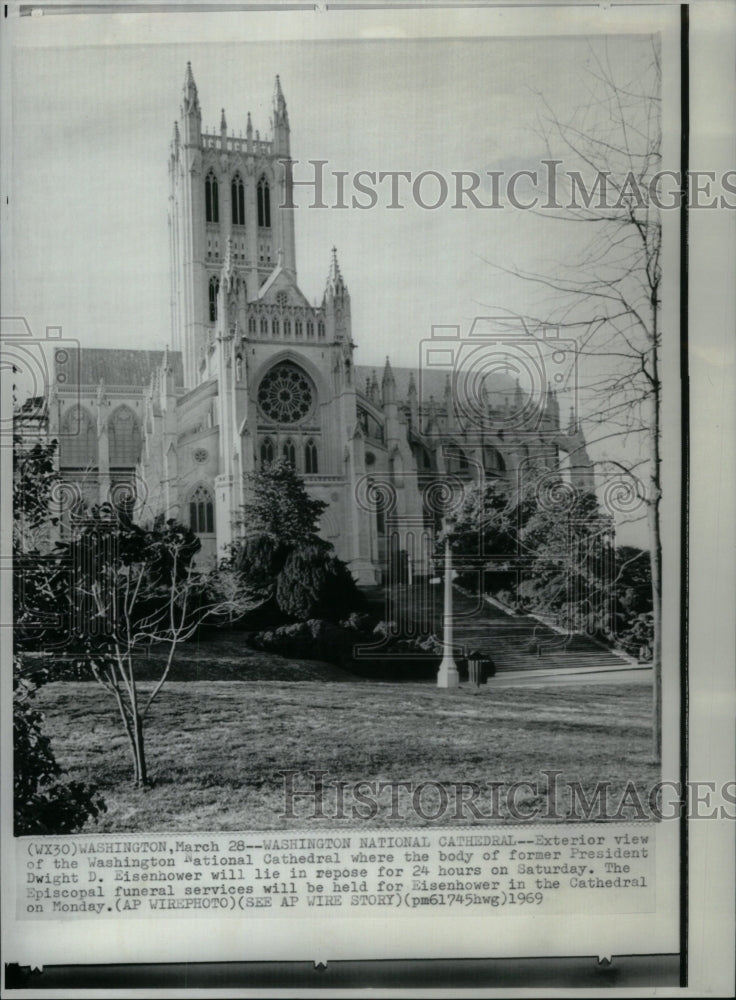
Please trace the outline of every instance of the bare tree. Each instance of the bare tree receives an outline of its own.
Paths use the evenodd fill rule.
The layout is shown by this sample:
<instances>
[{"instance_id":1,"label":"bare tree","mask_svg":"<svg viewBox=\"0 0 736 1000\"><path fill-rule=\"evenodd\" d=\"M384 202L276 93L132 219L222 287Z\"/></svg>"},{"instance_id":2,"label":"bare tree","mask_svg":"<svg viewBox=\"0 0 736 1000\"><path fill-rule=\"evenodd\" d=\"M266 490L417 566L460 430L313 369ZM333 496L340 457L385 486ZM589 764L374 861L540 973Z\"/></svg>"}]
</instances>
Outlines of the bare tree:
<instances>
[{"instance_id":1,"label":"bare tree","mask_svg":"<svg viewBox=\"0 0 736 1000\"><path fill-rule=\"evenodd\" d=\"M193 636L204 622L225 623L236 620L263 600L249 597L232 571L222 568L204 574L193 560L201 545L192 530L174 522L142 528L108 504L86 515L69 544L60 543L54 552L36 563L35 606L63 609L62 633L54 635L51 628L36 630L32 640L43 649L62 649L67 660L81 664L114 699L130 745L136 787L149 784L143 728L152 706L169 678L177 648ZM163 652L154 682L141 685L141 658L153 649Z\"/></svg>"},{"instance_id":2,"label":"bare tree","mask_svg":"<svg viewBox=\"0 0 736 1000\"><path fill-rule=\"evenodd\" d=\"M662 229L656 194L661 160L661 74L658 41L653 38L613 63L607 43L589 45L580 102L567 117L552 108L542 94L538 130L547 150L548 201L536 213L551 225L566 226L565 232L555 231L566 257L534 271L488 262L491 266L534 287L533 304L523 318L528 326L556 326L577 343L579 401L586 425L588 446L598 450L597 466L623 474L633 495L614 497L613 512L647 519L653 605L653 746L656 760L661 754L661 415L661 265ZM505 311L517 323L520 314Z\"/></svg>"}]
</instances>

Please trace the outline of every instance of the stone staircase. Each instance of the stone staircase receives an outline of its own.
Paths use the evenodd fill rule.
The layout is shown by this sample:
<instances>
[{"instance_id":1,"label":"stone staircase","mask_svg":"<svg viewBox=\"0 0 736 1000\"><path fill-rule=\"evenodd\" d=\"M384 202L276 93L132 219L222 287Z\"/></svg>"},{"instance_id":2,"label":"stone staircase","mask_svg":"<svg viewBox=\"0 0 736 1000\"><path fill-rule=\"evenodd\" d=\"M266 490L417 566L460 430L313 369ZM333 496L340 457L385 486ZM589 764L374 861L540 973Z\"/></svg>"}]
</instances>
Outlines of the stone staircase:
<instances>
[{"instance_id":1,"label":"stone staircase","mask_svg":"<svg viewBox=\"0 0 736 1000\"><path fill-rule=\"evenodd\" d=\"M583 635L562 634L530 615L510 615L498 607L480 598L468 595L455 588L453 594L454 626L454 642L458 651L476 650L493 660L497 672L569 669L618 669L631 666L631 660ZM428 622L435 635L442 638L442 587L432 587L420 592L413 587L411 597L405 605L411 618L422 622L422 631Z\"/></svg>"}]
</instances>

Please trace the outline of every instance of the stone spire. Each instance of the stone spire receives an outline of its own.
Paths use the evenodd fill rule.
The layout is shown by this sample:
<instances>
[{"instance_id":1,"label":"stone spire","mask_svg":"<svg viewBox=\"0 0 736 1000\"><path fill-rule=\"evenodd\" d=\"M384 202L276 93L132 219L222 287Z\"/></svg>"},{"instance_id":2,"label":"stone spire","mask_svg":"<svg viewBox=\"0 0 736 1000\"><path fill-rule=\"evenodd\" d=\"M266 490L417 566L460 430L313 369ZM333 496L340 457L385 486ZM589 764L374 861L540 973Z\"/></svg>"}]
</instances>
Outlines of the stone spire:
<instances>
[{"instance_id":1,"label":"stone spire","mask_svg":"<svg viewBox=\"0 0 736 1000\"><path fill-rule=\"evenodd\" d=\"M570 411L567 430L567 435L573 436L577 434L579 429L577 421L575 415L574 407L571 406Z\"/></svg>"},{"instance_id":2,"label":"stone spire","mask_svg":"<svg viewBox=\"0 0 736 1000\"><path fill-rule=\"evenodd\" d=\"M272 125L273 131L273 151L283 156L289 154L290 144L290 130L288 114L283 93L281 89L280 79L276 75L273 103Z\"/></svg>"},{"instance_id":3,"label":"stone spire","mask_svg":"<svg viewBox=\"0 0 736 1000\"><path fill-rule=\"evenodd\" d=\"M191 67L191 63L188 60L187 64L183 89L183 104L182 109L184 115L192 113L200 114L200 110L198 98L198 94Z\"/></svg>"},{"instance_id":4,"label":"stone spire","mask_svg":"<svg viewBox=\"0 0 736 1000\"><path fill-rule=\"evenodd\" d=\"M248 110L247 117L246 136L248 140L252 140L253 130L251 116L251 112Z\"/></svg>"},{"instance_id":5,"label":"stone spire","mask_svg":"<svg viewBox=\"0 0 736 1000\"><path fill-rule=\"evenodd\" d=\"M183 133L183 144L188 147L199 147L201 142L201 115L196 84L195 84L190 64L188 61L183 88L181 110L181 114Z\"/></svg>"},{"instance_id":6,"label":"stone spire","mask_svg":"<svg viewBox=\"0 0 736 1000\"><path fill-rule=\"evenodd\" d=\"M396 386L395 379L388 355L386 358L382 380L382 399L384 406L388 403L395 403L396 399Z\"/></svg>"},{"instance_id":7,"label":"stone spire","mask_svg":"<svg viewBox=\"0 0 736 1000\"><path fill-rule=\"evenodd\" d=\"M225 152L227 148L227 125L225 113L225 109L221 108L220 135L220 148Z\"/></svg>"},{"instance_id":8,"label":"stone spire","mask_svg":"<svg viewBox=\"0 0 736 1000\"><path fill-rule=\"evenodd\" d=\"M547 388L547 405L546 409L548 418L553 429L560 430L560 413L559 404L555 390L548 383Z\"/></svg>"},{"instance_id":9,"label":"stone spire","mask_svg":"<svg viewBox=\"0 0 736 1000\"><path fill-rule=\"evenodd\" d=\"M455 430L455 414L454 399L452 389L452 381L450 373L447 373L445 377L444 392L444 403L446 419L446 425L448 430Z\"/></svg>"},{"instance_id":10,"label":"stone spire","mask_svg":"<svg viewBox=\"0 0 736 1000\"><path fill-rule=\"evenodd\" d=\"M279 125L284 125L288 128L289 124L286 103L282 90L278 73L275 78L275 82L273 102L274 110L274 129Z\"/></svg>"},{"instance_id":11,"label":"stone spire","mask_svg":"<svg viewBox=\"0 0 736 1000\"><path fill-rule=\"evenodd\" d=\"M328 274L326 289L326 295L336 298L346 297L347 293L347 287L341 273L337 255L337 249L333 245L330 266Z\"/></svg>"},{"instance_id":12,"label":"stone spire","mask_svg":"<svg viewBox=\"0 0 736 1000\"><path fill-rule=\"evenodd\" d=\"M417 428L418 414L418 396L416 383L413 369L409 375L407 394L407 400L409 408L409 413L412 426Z\"/></svg>"}]
</instances>

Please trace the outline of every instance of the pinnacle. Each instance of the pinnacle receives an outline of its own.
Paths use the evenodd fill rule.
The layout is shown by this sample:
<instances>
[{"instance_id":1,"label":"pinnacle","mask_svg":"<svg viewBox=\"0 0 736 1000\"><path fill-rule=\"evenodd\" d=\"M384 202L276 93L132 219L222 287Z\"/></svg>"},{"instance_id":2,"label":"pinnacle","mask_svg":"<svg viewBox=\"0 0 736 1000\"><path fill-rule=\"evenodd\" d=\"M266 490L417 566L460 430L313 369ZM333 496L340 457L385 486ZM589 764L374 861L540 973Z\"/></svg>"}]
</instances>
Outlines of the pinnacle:
<instances>
[{"instance_id":1,"label":"pinnacle","mask_svg":"<svg viewBox=\"0 0 736 1000\"><path fill-rule=\"evenodd\" d=\"M331 258L327 281L327 292L334 294L332 295L347 293L347 287L341 273L337 255L337 248L333 245L331 253Z\"/></svg>"},{"instance_id":2,"label":"pinnacle","mask_svg":"<svg viewBox=\"0 0 736 1000\"><path fill-rule=\"evenodd\" d=\"M198 111L199 107L197 89L194 79L191 67L191 62L188 61L185 74L185 78L183 87L184 103L185 110L190 111Z\"/></svg>"},{"instance_id":3,"label":"pinnacle","mask_svg":"<svg viewBox=\"0 0 736 1000\"><path fill-rule=\"evenodd\" d=\"M185 76L184 86L185 90L193 87L196 91L196 85L194 79L190 61L187 61L186 67Z\"/></svg>"}]
</instances>

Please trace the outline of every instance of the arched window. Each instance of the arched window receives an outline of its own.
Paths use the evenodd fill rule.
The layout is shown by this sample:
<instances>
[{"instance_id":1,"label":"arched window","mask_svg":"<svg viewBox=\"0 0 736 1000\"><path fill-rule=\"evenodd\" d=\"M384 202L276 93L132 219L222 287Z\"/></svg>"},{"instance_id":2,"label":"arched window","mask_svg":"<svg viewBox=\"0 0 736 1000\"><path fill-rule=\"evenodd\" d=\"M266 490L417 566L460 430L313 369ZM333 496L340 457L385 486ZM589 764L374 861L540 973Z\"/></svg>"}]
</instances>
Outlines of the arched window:
<instances>
[{"instance_id":1,"label":"arched window","mask_svg":"<svg viewBox=\"0 0 736 1000\"><path fill-rule=\"evenodd\" d=\"M200 484L191 495L189 504L190 520L190 529L199 534L214 534L214 507L212 494L206 486Z\"/></svg>"},{"instance_id":2,"label":"arched window","mask_svg":"<svg viewBox=\"0 0 736 1000\"><path fill-rule=\"evenodd\" d=\"M310 319L307 323L307 338L314 339L314 324Z\"/></svg>"},{"instance_id":3,"label":"arched window","mask_svg":"<svg viewBox=\"0 0 736 1000\"><path fill-rule=\"evenodd\" d=\"M257 203L258 225L260 227L270 228L271 224L270 215L270 192L269 185L265 177L266 176L262 176L259 181L257 187Z\"/></svg>"},{"instance_id":4,"label":"arched window","mask_svg":"<svg viewBox=\"0 0 736 1000\"><path fill-rule=\"evenodd\" d=\"M272 336L277 337L280 335L280 323L278 318L274 318L272 321Z\"/></svg>"},{"instance_id":5,"label":"arched window","mask_svg":"<svg viewBox=\"0 0 736 1000\"><path fill-rule=\"evenodd\" d=\"M296 464L296 450L293 441L289 438L284 442L282 450L283 457L287 463L294 467Z\"/></svg>"},{"instance_id":6,"label":"arched window","mask_svg":"<svg viewBox=\"0 0 736 1000\"><path fill-rule=\"evenodd\" d=\"M322 340L325 336L325 326L323 321L319 321L318 326L318 338Z\"/></svg>"},{"instance_id":7,"label":"arched window","mask_svg":"<svg viewBox=\"0 0 736 1000\"><path fill-rule=\"evenodd\" d=\"M241 356L237 354L236 359L236 382L242 382L243 378L243 361Z\"/></svg>"},{"instance_id":8,"label":"arched window","mask_svg":"<svg viewBox=\"0 0 736 1000\"><path fill-rule=\"evenodd\" d=\"M219 279L214 276L209 279L209 314L210 322L215 322L217 319L217 300L219 289Z\"/></svg>"},{"instance_id":9,"label":"arched window","mask_svg":"<svg viewBox=\"0 0 736 1000\"><path fill-rule=\"evenodd\" d=\"M288 319L284 319L284 337L291 337L291 321Z\"/></svg>"},{"instance_id":10,"label":"arched window","mask_svg":"<svg viewBox=\"0 0 736 1000\"><path fill-rule=\"evenodd\" d=\"M267 335L268 331L268 321L266 317L262 317L260 323L260 331L261 335Z\"/></svg>"},{"instance_id":11,"label":"arched window","mask_svg":"<svg viewBox=\"0 0 736 1000\"><path fill-rule=\"evenodd\" d=\"M301 320L297 319L295 322L295 337L300 339L303 335L303 324Z\"/></svg>"},{"instance_id":12,"label":"arched window","mask_svg":"<svg viewBox=\"0 0 736 1000\"><path fill-rule=\"evenodd\" d=\"M451 445L446 454L447 468L449 473L455 473L468 470L469 466L468 460L466 455L457 445Z\"/></svg>"},{"instance_id":13,"label":"arched window","mask_svg":"<svg viewBox=\"0 0 736 1000\"><path fill-rule=\"evenodd\" d=\"M264 438L261 444L260 451L260 460L262 466L272 463L274 459L274 448L272 440L269 438Z\"/></svg>"},{"instance_id":14,"label":"arched window","mask_svg":"<svg viewBox=\"0 0 736 1000\"><path fill-rule=\"evenodd\" d=\"M232 225L245 226L244 185L239 173L236 173L231 182L231 193Z\"/></svg>"},{"instance_id":15,"label":"arched window","mask_svg":"<svg viewBox=\"0 0 736 1000\"><path fill-rule=\"evenodd\" d=\"M427 471L432 470L433 466L431 454L423 445L417 443L411 446L417 465L419 471Z\"/></svg>"},{"instance_id":16,"label":"arched window","mask_svg":"<svg viewBox=\"0 0 736 1000\"><path fill-rule=\"evenodd\" d=\"M250 316L248 322L248 329L250 334L256 334L256 320L254 316Z\"/></svg>"},{"instance_id":17,"label":"arched window","mask_svg":"<svg viewBox=\"0 0 736 1000\"><path fill-rule=\"evenodd\" d=\"M483 460L485 472L500 473L505 471L505 463L503 458L496 448L486 444L483 449Z\"/></svg>"},{"instance_id":18,"label":"arched window","mask_svg":"<svg viewBox=\"0 0 736 1000\"><path fill-rule=\"evenodd\" d=\"M205 194L206 222L211 223L219 223L219 217L218 183L213 171L210 170L205 180Z\"/></svg>"},{"instance_id":19,"label":"arched window","mask_svg":"<svg viewBox=\"0 0 736 1000\"><path fill-rule=\"evenodd\" d=\"M138 421L133 411L127 406L119 406L110 417L108 425L109 451L109 461L110 469L133 469L140 460L142 439Z\"/></svg>"},{"instance_id":20,"label":"arched window","mask_svg":"<svg viewBox=\"0 0 736 1000\"><path fill-rule=\"evenodd\" d=\"M74 406L67 411L62 421L59 448L60 468L89 469L96 469L98 464L96 424L88 412L80 406Z\"/></svg>"},{"instance_id":21,"label":"arched window","mask_svg":"<svg viewBox=\"0 0 736 1000\"><path fill-rule=\"evenodd\" d=\"M306 474L317 474L318 470L318 457L317 448L313 440L309 439L305 444L304 451L304 468Z\"/></svg>"}]
</instances>

